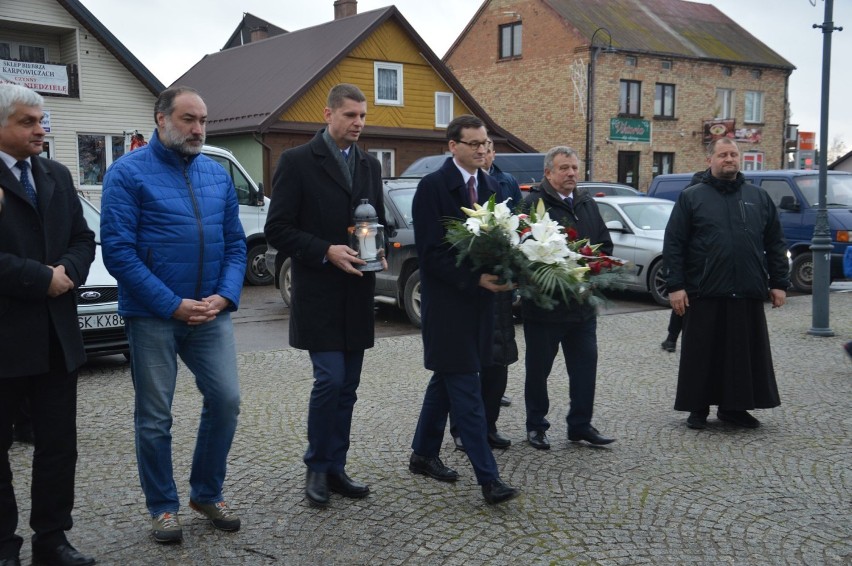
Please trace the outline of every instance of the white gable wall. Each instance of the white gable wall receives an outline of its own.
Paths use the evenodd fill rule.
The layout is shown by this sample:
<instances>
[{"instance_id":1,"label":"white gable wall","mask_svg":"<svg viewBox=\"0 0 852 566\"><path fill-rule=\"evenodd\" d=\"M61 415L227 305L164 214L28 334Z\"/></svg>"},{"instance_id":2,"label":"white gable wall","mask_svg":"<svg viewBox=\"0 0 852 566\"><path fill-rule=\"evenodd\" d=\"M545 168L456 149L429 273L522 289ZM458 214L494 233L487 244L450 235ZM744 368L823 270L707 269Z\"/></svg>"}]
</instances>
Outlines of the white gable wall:
<instances>
[{"instance_id":1,"label":"white gable wall","mask_svg":"<svg viewBox=\"0 0 852 566\"><path fill-rule=\"evenodd\" d=\"M52 156L70 169L78 186L96 201L100 200L100 183L88 183L93 176L81 180L88 184L80 185L82 173L80 163L78 136L87 134L121 136L128 135L137 130L149 139L154 127L153 110L156 97L87 30L54 0L3 0L0 4L0 40L23 41L48 46L48 60L54 63L78 63L80 92L79 99L45 96L45 108L51 112L51 131L48 135L52 143ZM40 26L45 32L42 36L39 29L20 29L21 24Z\"/></svg>"}]
</instances>

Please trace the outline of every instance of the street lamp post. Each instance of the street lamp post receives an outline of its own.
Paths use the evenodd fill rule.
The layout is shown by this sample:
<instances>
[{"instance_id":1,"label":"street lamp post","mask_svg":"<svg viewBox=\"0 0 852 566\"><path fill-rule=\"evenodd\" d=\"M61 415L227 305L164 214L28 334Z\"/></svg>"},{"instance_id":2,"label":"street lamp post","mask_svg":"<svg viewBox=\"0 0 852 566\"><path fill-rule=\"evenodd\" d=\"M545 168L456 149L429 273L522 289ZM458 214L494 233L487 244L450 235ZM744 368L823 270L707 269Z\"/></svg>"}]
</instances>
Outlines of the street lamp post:
<instances>
[{"instance_id":1,"label":"street lamp post","mask_svg":"<svg viewBox=\"0 0 852 566\"><path fill-rule=\"evenodd\" d=\"M827 209L827 175L828 119L831 51L831 35L834 30L842 31L842 27L835 27L833 20L833 0L825 0L824 24L814 24L812 28L821 28L823 35L823 53L820 134L818 207L811 247L813 272L812 289L812 327L808 330L808 334L819 336L835 336L829 325L830 256L832 248Z\"/></svg>"},{"instance_id":2,"label":"street lamp post","mask_svg":"<svg viewBox=\"0 0 852 566\"><path fill-rule=\"evenodd\" d=\"M602 31L606 33L608 37L608 45L605 51L609 53L616 51L612 48L612 37L608 29L599 26L594 32L591 38L590 45L590 56L587 73L587 89L586 136L585 159L586 163L585 180L589 181L593 180L594 125L594 101L595 91L594 87L596 58L601 48L595 45L595 39L598 33Z\"/></svg>"}]
</instances>

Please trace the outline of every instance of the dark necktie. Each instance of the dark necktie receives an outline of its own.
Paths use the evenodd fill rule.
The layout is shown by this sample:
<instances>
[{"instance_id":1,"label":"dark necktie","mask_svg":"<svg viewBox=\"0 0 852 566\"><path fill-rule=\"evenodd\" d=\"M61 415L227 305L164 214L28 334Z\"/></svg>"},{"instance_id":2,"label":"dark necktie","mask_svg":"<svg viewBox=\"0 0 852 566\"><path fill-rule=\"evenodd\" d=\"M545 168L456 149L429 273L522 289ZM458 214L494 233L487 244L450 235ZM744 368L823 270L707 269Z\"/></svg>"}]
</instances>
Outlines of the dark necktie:
<instances>
[{"instance_id":1,"label":"dark necktie","mask_svg":"<svg viewBox=\"0 0 852 566\"><path fill-rule=\"evenodd\" d=\"M21 160L16 163L16 166L21 170L20 181L33 205L38 209L38 198L34 187L30 181L28 173L29 165L28 161Z\"/></svg>"},{"instance_id":2,"label":"dark necktie","mask_svg":"<svg viewBox=\"0 0 852 566\"><path fill-rule=\"evenodd\" d=\"M468 180L467 185L471 207L477 202L477 194L475 184L475 179L472 175Z\"/></svg>"}]
</instances>

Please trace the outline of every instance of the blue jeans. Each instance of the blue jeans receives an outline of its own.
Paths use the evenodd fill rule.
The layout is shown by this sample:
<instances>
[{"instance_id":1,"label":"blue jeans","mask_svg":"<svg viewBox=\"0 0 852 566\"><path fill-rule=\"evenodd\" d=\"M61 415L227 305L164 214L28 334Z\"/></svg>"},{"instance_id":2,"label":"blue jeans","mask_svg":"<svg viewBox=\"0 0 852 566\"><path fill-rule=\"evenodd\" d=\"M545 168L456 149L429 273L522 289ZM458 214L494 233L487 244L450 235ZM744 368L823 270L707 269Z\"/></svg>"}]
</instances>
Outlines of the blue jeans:
<instances>
[{"instance_id":1,"label":"blue jeans","mask_svg":"<svg viewBox=\"0 0 852 566\"><path fill-rule=\"evenodd\" d=\"M524 321L526 356L525 402L527 411L526 424L527 431L547 430L550 425L546 418L549 408L547 383L558 348L562 348L569 380L570 408L566 418L569 433L587 431L591 426L596 384L596 374L598 353L596 335L597 318L578 322L554 322Z\"/></svg>"},{"instance_id":2,"label":"blue jeans","mask_svg":"<svg viewBox=\"0 0 852 566\"><path fill-rule=\"evenodd\" d=\"M347 352L341 351L309 351L313 367L315 380L310 397L308 415L308 446L304 458L305 465L312 471L335 474L343 473L350 444L350 433L353 410L357 399L357 393L363 361L364 350Z\"/></svg>"},{"instance_id":3,"label":"blue jeans","mask_svg":"<svg viewBox=\"0 0 852 566\"><path fill-rule=\"evenodd\" d=\"M178 355L194 375L203 400L200 422L190 477L190 499L199 503L215 503L223 500L222 489L226 472L226 461L235 432L239 413L240 398L233 327L229 312L222 312L212 321L195 327L174 319L136 317L125 319L131 354L131 369L135 393L135 435L138 470L148 509L152 516L165 512L178 512L179 500L173 474L171 442L172 406L175 391Z\"/></svg>"}]
</instances>

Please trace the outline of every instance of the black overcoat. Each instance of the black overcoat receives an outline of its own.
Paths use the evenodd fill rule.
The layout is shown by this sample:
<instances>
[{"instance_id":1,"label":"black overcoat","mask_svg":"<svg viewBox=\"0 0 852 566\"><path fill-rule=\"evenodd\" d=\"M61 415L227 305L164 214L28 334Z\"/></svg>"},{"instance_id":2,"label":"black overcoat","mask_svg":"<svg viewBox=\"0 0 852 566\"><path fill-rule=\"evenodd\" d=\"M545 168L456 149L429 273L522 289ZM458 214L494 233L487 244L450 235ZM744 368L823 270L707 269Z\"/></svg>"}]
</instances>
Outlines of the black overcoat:
<instances>
[{"instance_id":1,"label":"black overcoat","mask_svg":"<svg viewBox=\"0 0 852 566\"><path fill-rule=\"evenodd\" d=\"M5 193L3 216L0 220L0 378L43 374L49 371L49 354L51 327L63 349L66 369L70 372L82 365L86 358L76 312L76 293L72 290L52 299L47 294L53 272L48 266L63 266L76 288L84 284L95 255L94 233L88 228L69 170L57 162L38 157L31 157L32 171L38 195L39 211L34 207L16 175L0 159L0 185Z\"/></svg>"},{"instance_id":2,"label":"black overcoat","mask_svg":"<svg viewBox=\"0 0 852 566\"><path fill-rule=\"evenodd\" d=\"M466 219L460 207L467 206L467 190L462 174L449 157L440 169L424 177L420 182L414 197L412 210L421 281L421 317L425 367L431 371L451 373L472 373L491 363L494 319L494 294L478 285L482 271L475 271L467 261L458 266L456 253L445 240L446 231L444 221L449 218ZM511 195L504 195L495 180L480 170L478 176L478 199L481 204L495 193L497 202L502 202Z\"/></svg>"},{"instance_id":3,"label":"black overcoat","mask_svg":"<svg viewBox=\"0 0 852 566\"><path fill-rule=\"evenodd\" d=\"M368 199L379 215L379 222L385 226L381 168L377 159L353 145L354 154L349 159L357 159L355 174L351 191L336 159L326 144L321 129L309 143L286 151L282 154L273 177L273 191L265 231L268 243L292 260L291 314L290 318L289 341L292 347L313 351L356 351L372 347L374 342L374 302L375 274L366 272L360 277L346 273L324 259L330 245L349 244L348 228L354 224L354 210L362 199Z\"/></svg>"}]
</instances>

